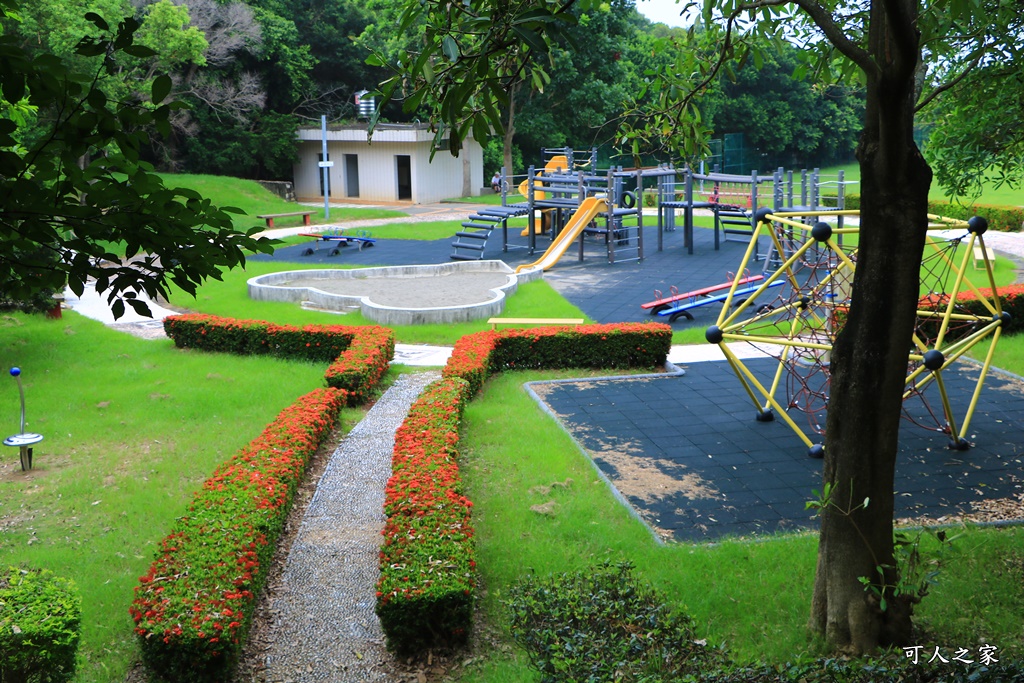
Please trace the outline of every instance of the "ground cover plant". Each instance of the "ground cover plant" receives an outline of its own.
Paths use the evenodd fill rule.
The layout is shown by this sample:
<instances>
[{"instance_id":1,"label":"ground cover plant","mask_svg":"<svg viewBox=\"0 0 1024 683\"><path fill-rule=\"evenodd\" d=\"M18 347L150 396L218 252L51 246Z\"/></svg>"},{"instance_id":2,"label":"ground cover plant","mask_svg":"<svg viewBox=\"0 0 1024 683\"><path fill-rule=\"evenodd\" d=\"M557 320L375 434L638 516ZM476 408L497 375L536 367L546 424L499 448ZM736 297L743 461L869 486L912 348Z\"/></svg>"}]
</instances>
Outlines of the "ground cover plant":
<instances>
[{"instance_id":1,"label":"ground cover plant","mask_svg":"<svg viewBox=\"0 0 1024 683\"><path fill-rule=\"evenodd\" d=\"M324 364L177 350L169 340L153 341L138 339L67 311L61 321L19 314L0 315L0 362L5 372L0 381L0 416L13 434L18 428L18 393L6 370L14 364L22 368L26 396L28 428L46 437L36 448L33 471L22 474L17 456L7 450L0 464L0 565L42 567L75 581L82 598L82 624L76 681L103 683L122 679L139 654L127 608L139 576L145 574L159 542L183 513L190 496L217 466L260 433L299 393L323 386ZM347 408L342 411L343 429L351 428L363 411Z\"/></svg>"},{"instance_id":2,"label":"ground cover plant","mask_svg":"<svg viewBox=\"0 0 1024 683\"><path fill-rule=\"evenodd\" d=\"M49 681L56 683L71 680L75 672L77 647L80 639L81 601L74 583L66 578L57 576L48 570L11 567L0 574L0 681Z\"/></svg>"}]
</instances>

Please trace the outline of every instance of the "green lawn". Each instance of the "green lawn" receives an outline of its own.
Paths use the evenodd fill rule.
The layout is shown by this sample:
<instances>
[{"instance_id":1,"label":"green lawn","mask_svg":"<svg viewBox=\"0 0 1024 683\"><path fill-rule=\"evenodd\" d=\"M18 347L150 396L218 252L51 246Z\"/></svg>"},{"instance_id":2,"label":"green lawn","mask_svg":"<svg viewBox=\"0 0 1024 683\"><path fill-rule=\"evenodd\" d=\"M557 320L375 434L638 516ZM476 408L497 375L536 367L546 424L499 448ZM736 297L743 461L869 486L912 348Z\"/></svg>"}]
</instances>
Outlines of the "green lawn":
<instances>
[{"instance_id":1,"label":"green lawn","mask_svg":"<svg viewBox=\"0 0 1024 683\"><path fill-rule=\"evenodd\" d=\"M694 617L701 636L712 644L725 646L736 661L760 660L779 663L820 651L806 630L816 558L817 535L805 533L768 537L756 541L728 540L712 544L659 544L613 495L569 436L523 391L525 380L565 377L566 373L508 373L490 380L480 395L467 407L461 462L469 496L474 502L478 568L484 590L480 610L488 625L489 640L473 654L481 659L457 680L475 683L536 681L522 654L512 645L502 602L514 581L527 574L544 575L587 568L603 560L635 562L639 574L663 591L671 604ZM1008 657L1024 655L1019 616L1024 608L1024 528L974 528L955 541L946 556L938 585L919 607L917 623L926 629L919 643L927 647L992 642ZM530 507L549 503L548 514L537 514ZM930 540L925 545L926 556L934 558L936 548ZM568 486L550 488L555 481Z\"/></svg>"},{"instance_id":2,"label":"green lawn","mask_svg":"<svg viewBox=\"0 0 1024 683\"><path fill-rule=\"evenodd\" d=\"M122 680L138 654L128 608L138 577L145 573L174 518L183 514L192 493L218 465L255 437L285 407L302 394L323 385L323 365L177 350L171 341L141 340L70 312L61 321L19 314L0 315L0 367L22 367L29 429L46 437L36 448L33 471L23 474L14 451L6 448L0 474L0 564L44 567L75 580L83 597L82 634L77 681L103 683ZM0 400L10 429L16 428L17 385L7 377L0 385ZM350 428L362 412L346 409L342 421Z\"/></svg>"},{"instance_id":3,"label":"green lawn","mask_svg":"<svg viewBox=\"0 0 1024 683\"><path fill-rule=\"evenodd\" d=\"M1015 189L1005 185L997 188L993 183L985 183L982 194L974 203L978 205L1003 206L1024 206L1024 187L1019 187ZM845 181L860 181L860 169L857 163L821 168L821 175L836 176L840 169L844 171ZM929 192L929 197L934 200L948 201L948 198L942 188L933 182ZM847 186L847 193L860 194L859 183Z\"/></svg>"},{"instance_id":4,"label":"green lawn","mask_svg":"<svg viewBox=\"0 0 1024 683\"><path fill-rule=\"evenodd\" d=\"M373 323L357 312L343 314L305 310L295 303L254 301L249 299L245 282L249 278L286 269L293 270L317 269L318 264L302 264L249 261L245 270L236 270L225 273L222 281L209 281L198 290L196 299L176 289L172 292L171 303L195 312L232 317L245 317L292 325L313 324L368 325ZM507 299L504 315L512 317L557 317L586 318L585 314L557 293L548 283L542 280L518 286L516 293ZM443 325L395 326L396 339L403 343L453 345L457 339L466 334L489 329L485 319L473 322Z\"/></svg>"},{"instance_id":5,"label":"green lawn","mask_svg":"<svg viewBox=\"0 0 1024 683\"><path fill-rule=\"evenodd\" d=\"M234 217L235 229L246 230L255 227L265 228L265 222L254 217L258 215L306 210L314 211L311 219L314 224L325 222L323 207L305 206L283 200L255 181L222 176L160 173L166 186L193 189L218 206L232 206L243 210L245 215ZM345 208L332 206L330 221L401 217L408 215L399 211L371 208ZM275 227L285 227L302 225L302 216L275 219Z\"/></svg>"}]
</instances>

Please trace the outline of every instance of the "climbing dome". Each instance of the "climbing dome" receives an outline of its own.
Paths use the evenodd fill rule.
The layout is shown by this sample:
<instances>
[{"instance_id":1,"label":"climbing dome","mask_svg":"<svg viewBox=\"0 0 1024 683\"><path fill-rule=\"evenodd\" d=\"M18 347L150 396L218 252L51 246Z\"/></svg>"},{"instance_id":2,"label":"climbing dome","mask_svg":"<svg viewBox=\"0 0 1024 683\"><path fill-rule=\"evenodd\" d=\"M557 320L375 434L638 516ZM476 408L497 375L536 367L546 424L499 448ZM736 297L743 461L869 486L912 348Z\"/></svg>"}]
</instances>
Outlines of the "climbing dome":
<instances>
[{"instance_id":1,"label":"climbing dome","mask_svg":"<svg viewBox=\"0 0 1024 683\"><path fill-rule=\"evenodd\" d=\"M762 209L756 216L757 225L737 274L745 273L765 239L770 242L764 261L765 278L758 289L742 301L732 295L739 290L740 275L736 276L716 322L706 333L707 341L718 344L755 407L758 421L771 421L780 416L808 447L811 457L820 457L830 388L830 356L835 338L845 323L857 261L858 227L843 227L845 218L858 215L858 211L778 212ZM904 417L923 427L947 434L952 448L965 451L971 445L965 438L1007 315L1001 309L988 252L982 239L988 223L978 216L966 222L930 215L930 227L921 267L921 288L916 327L909 350L904 396ZM955 415L942 373L965 354L979 346L987 351L965 414ZM749 342L776 361L766 373L764 362L745 362L728 347L729 342ZM968 267L986 278L987 293L980 290L968 276ZM934 383L940 405L931 406L924 391ZM982 313L976 303L969 309L966 300L981 302Z\"/></svg>"}]
</instances>

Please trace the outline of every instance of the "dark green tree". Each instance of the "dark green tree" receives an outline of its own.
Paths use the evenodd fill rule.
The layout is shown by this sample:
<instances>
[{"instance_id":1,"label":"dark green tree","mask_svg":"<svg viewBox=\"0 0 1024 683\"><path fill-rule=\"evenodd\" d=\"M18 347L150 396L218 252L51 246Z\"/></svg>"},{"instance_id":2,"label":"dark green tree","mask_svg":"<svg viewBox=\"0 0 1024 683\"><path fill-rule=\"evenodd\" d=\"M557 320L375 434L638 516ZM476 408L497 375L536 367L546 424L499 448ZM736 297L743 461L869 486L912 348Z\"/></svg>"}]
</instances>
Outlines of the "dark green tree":
<instances>
[{"instance_id":1,"label":"dark green tree","mask_svg":"<svg viewBox=\"0 0 1024 683\"><path fill-rule=\"evenodd\" d=\"M758 63L750 59L732 73L723 76L717 89L701 105L709 117L716 137L730 133L744 133L746 145L757 149L764 159L758 168L822 166L852 160L863 118L863 96L856 88L843 85L823 85L793 78L800 65L796 48L785 42L778 52L770 45Z\"/></svg>"},{"instance_id":2,"label":"dark green tree","mask_svg":"<svg viewBox=\"0 0 1024 683\"><path fill-rule=\"evenodd\" d=\"M246 252L270 252L268 241L235 231L230 214L239 210L217 208L194 191L168 188L139 155L154 130L164 135L170 134L170 114L181 105L166 100L173 84L168 76L155 77L150 93L141 100L112 100L97 86L100 76L117 74L125 57L148 58L154 51L132 43L138 24L129 17L113 28L95 13L86 17L97 29L97 36L84 39L75 51L79 57L99 58L95 71L80 71L83 62L68 63L52 53L29 54L13 33L0 36L0 265L0 290L12 299L27 299L45 289L62 289L66 283L79 295L90 278L99 292L106 293L116 318L123 314L126 303L142 314L149 309L136 295L166 296L171 283L192 294L206 278L219 278L223 270L244 264ZM37 135L29 142L19 136L20 112L27 109L35 112ZM0 18L6 27L17 18L18 0L0 0ZM111 243L123 244L127 260L110 252Z\"/></svg>"}]
</instances>

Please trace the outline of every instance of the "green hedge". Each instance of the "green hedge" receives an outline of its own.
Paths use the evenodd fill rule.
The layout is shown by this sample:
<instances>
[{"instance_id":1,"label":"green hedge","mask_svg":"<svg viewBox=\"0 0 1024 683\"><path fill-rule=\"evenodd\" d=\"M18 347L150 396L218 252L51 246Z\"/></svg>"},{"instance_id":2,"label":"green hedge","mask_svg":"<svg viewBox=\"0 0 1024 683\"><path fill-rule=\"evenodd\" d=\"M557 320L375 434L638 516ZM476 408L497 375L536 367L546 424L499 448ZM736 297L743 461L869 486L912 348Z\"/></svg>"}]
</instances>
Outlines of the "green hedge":
<instances>
[{"instance_id":1,"label":"green hedge","mask_svg":"<svg viewBox=\"0 0 1024 683\"><path fill-rule=\"evenodd\" d=\"M394 332L382 327L307 326L300 328L257 321L226 319L201 314L166 318L165 329L178 347L246 354L267 354L330 363L325 375L329 388L312 391L288 407L252 442L215 470L165 539L147 574L141 577L130 611L146 665L168 680L199 683L226 678L245 641L259 592L265 584L270 561L297 489L309 461L334 426L340 408L368 400L394 353Z\"/></svg>"},{"instance_id":2,"label":"green hedge","mask_svg":"<svg viewBox=\"0 0 1024 683\"><path fill-rule=\"evenodd\" d=\"M324 376L328 386L349 391L351 406L365 402L387 369L394 352L395 338L392 330L378 326L307 325L302 328L252 320L240 320L200 314L167 317L164 322L165 332L179 348L190 348L247 355L269 355L318 362L330 362Z\"/></svg>"},{"instance_id":3,"label":"green hedge","mask_svg":"<svg viewBox=\"0 0 1024 683\"><path fill-rule=\"evenodd\" d=\"M670 326L660 323L620 323L609 324L487 331L462 337L457 343L443 373L445 377L458 376L469 382L471 395L475 395L491 372L521 369L607 368L640 368L653 369L663 366L671 346L672 331Z\"/></svg>"},{"instance_id":4,"label":"green hedge","mask_svg":"<svg viewBox=\"0 0 1024 683\"><path fill-rule=\"evenodd\" d=\"M462 494L462 484L457 464L460 421L467 398L468 386L464 379L443 379L428 386L411 408L409 414L396 434L393 458L393 473L385 490L385 513L387 518L381 552L376 611L391 649L404 653L439 645L463 643L469 635L473 609L474 567L470 509L473 505Z\"/></svg>"},{"instance_id":5,"label":"green hedge","mask_svg":"<svg viewBox=\"0 0 1024 683\"><path fill-rule=\"evenodd\" d=\"M80 635L81 601L74 583L47 570L16 568L12 567L0 574L0 680L5 683L18 681L46 683L54 683L72 680L75 671L76 656Z\"/></svg>"},{"instance_id":6,"label":"green hedge","mask_svg":"<svg viewBox=\"0 0 1024 683\"><path fill-rule=\"evenodd\" d=\"M279 414L262 434L214 471L195 495L185 514L176 521L148 572L140 578L130 610L145 664L152 670L177 683L202 683L226 678L244 644L259 594L267 579L271 560L300 482L310 460L334 426L338 413L347 400L346 391L324 387L305 395Z\"/></svg>"},{"instance_id":7,"label":"green hedge","mask_svg":"<svg viewBox=\"0 0 1024 683\"><path fill-rule=\"evenodd\" d=\"M980 205L964 206L960 204L937 200L929 200L927 209L930 213L961 220L967 220L976 215L986 218L990 229L1007 232L1016 232L1021 230L1024 223L1024 208L1011 206L996 206ZM845 209L860 210L860 194L846 194L845 199Z\"/></svg>"}]
</instances>

